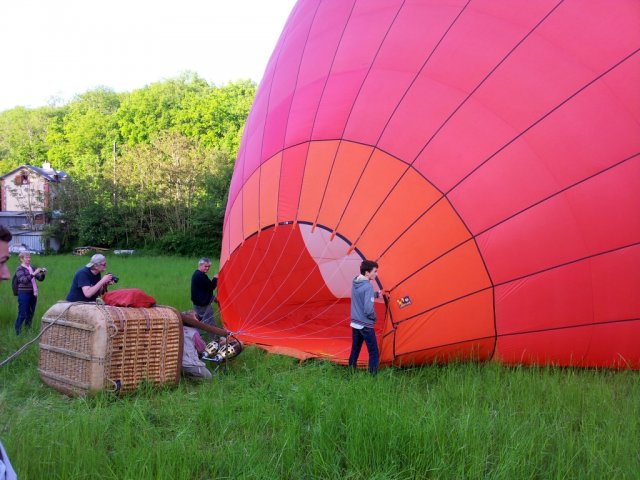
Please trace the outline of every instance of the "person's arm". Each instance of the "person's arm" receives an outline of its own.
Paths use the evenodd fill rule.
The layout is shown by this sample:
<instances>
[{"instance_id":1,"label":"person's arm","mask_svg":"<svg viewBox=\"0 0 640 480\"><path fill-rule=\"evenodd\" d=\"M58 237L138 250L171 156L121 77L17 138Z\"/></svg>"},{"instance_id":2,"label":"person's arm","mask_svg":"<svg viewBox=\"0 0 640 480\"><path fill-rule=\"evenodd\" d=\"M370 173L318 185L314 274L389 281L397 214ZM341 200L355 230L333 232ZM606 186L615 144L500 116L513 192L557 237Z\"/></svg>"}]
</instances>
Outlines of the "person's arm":
<instances>
[{"instance_id":1,"label":"person's arm","mask_svg":"<svg viewBox=\"0 0 640 480\"><path fill-rule=\"evenodd\" d=\"M99 282L92 286L82 286L81 289L85 298L89 299L98 293L102 294L106 291L106 287L112 280L112 274L106 274Z\"/></svg>"},{"instance_id":2,"label":"person's arm","mask_svg":"<svg viewBox=\"0 0 640 480\"><path fill-rule=\"evenodd\" d=\"M183 323L188 326L206 331L214 334L220 336L227 336L231 333L228 330L209 325L199 321L193 312L182 312L181 315Z\"/></svg>"}]
</instances>

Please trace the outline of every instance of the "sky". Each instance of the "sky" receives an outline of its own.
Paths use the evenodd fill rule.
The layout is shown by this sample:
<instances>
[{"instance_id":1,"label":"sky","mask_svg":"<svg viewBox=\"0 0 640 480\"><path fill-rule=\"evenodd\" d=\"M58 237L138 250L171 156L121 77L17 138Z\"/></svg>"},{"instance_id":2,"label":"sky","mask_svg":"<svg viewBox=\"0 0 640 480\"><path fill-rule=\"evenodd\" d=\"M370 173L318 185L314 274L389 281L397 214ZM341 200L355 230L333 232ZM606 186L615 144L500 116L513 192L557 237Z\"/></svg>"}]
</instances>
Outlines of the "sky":
<instances>
[{"instance_id":1,"label":"sky","mask_svg":"<svg viewBox=\"0 0 640 480\"><path fill-rule=\"evenodd\" d=\"M128 91L190 71L217 85L240 79L252 79L259 83L280 34L296 0L72 0L21 0L0 2L0 112L17 106L36 107L67 102L77 95L100 86L108 87L118 92Z\"/></svg>"}]
</instances>

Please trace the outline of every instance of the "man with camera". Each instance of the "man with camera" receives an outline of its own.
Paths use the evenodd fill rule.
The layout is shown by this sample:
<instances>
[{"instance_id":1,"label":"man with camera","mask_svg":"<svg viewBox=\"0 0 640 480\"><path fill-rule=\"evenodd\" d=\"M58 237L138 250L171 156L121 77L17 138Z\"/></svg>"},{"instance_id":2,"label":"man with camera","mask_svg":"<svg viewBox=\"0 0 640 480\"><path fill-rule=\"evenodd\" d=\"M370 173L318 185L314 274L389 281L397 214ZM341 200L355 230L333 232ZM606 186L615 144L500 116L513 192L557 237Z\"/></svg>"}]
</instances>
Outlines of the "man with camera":
<instances>
[{"instance_id":1,"label":"man with camera","mask_svg":"<svg viewBox=\"0 0 640 480\"><path fill-rule=\"evenodd\" d=\"M30 330L37 303L38 291L36 280L43 281L45 277L46 268L42 267L34 269L31 264L31 254L27 251L21 251L19 257L21 263L15 271L14 282L14 293L18 298L18 315L15 324L15 329L16 335L20 335L23 325L26 330Z\"/></svg>"},{"instance_id":2,"label":"man with camera","mask_svg":"<svg viewBox=\"0 0 640 480\"><path fill-rule=\"evenodd\" d=\"M108 272L103 278L101 274L106 268L107 263L105 255L100 254L96 254L91 257L91 261L84 267L77 271L74 277L68 294L66 300L70 302L93 302L107 291L107 286L117 282L119 278Z\"/></svg>"}]
</instances>

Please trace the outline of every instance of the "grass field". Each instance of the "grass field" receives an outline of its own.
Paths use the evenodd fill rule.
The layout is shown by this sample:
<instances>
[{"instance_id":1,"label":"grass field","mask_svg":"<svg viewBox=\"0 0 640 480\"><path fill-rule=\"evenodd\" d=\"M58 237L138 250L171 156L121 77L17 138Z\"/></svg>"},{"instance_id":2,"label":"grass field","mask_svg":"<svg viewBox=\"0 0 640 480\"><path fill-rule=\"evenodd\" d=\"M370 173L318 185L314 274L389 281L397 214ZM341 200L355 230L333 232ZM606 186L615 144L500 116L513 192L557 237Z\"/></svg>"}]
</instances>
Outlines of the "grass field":
<instances>
[{"instance_id":1,"label":"grass field","mask_svg":"<svg viewBox=\"0 0 640 480\"><path fill-rule=\"evenodd\" d=\"M0 436L21 479L127 479L150 478L173 479L245 478L268 479L418 479L427 478L574 479L640 478L640 373L548 368L508 368L493 364L457 364L409 369L385 369L374 379L364 372L349 373L345 368L322 362L303 363L249 348L224 372L218 372L208 384L183 381L175 389L147 387L121 399L106 393L87 399L70 399L42 385L37 374L37 350L35 346L0 371ZM156 297L159 302L184 309L189 307L189 280L197 259L109 256L107 269L121 277L118 287L139 287ZM37 318L56 300L64 297L73 274L87 259L82 257L61 256L33 258L33 263L50 269L42 288ZM0 286L0 361L36 334L16 339L13 330L17 304L7 281ZM11 259L12 271L18 259Z\"/></svg>"}]
</instances>

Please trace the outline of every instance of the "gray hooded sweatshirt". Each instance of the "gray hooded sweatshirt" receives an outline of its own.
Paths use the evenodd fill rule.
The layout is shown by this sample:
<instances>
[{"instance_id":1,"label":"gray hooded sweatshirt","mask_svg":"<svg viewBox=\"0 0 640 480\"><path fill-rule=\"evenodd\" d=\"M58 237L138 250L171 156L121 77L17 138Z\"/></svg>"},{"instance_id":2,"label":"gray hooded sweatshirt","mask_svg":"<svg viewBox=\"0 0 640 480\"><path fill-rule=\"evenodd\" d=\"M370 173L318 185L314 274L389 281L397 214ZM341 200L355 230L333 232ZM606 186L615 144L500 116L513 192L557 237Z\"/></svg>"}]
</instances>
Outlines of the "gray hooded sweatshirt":
<instances>
[{"instance_id":1,"label":"gray hooded sweatshirt","mask_svg":"<svg viewBox=\"0 0 640 480\"><path fill-rule=\"evenodd\" d=\"M359 275L353 279L351 297L351 319L354 323L368 327L373 327L376 320L374 305L376 295L370 282L364 275Z\"/></svg>"}]
</instances>

